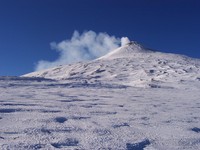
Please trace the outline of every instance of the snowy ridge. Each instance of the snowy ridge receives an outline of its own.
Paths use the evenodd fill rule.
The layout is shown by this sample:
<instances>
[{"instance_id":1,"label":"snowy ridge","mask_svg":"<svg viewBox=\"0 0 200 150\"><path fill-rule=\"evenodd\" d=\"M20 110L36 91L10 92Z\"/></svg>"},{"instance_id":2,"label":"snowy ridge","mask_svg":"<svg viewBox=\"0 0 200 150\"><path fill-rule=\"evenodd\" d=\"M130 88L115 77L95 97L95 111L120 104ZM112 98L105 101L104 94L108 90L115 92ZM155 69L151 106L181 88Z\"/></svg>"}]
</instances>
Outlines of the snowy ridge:
<instances>
[{"instance_id":1,"label":"snowy ridge","mask_svg":"<svg viewBox=\"0 0 200 150\"><path fill-rule=\"evenodd\" d=\"M151 51L146 49L139 44L135 42L131 42L129 43L124 46L117 48L119 49L114 50L106 55L100 58L99 59L99 60L104 59L111 59L122 58L133 57L134 54L137 53L135 54L140 53L149 53L153 51Z\"/></svg>"},{"instance_id":2,"label":"snowy ridge","mask_svg":"<svg viewBox=\"0 0 200 150\"><path fill-rule=\"evenodd\" d=\"M22 76L25 77L40 77L58 80L64 80L68 82L86 82L90 84L98 82L105 83L117 84L129 86L140 87L178 87L185 84L187 82L195 81L199 81L200 77L200 59L194 59L184 56L176 54L171 54L158 52L143 48L142 46L134 42L131 42L124 46L112 51L106 55L93 61L60 66L42 71L30 73Z\"/></svg>"}]
</instances>

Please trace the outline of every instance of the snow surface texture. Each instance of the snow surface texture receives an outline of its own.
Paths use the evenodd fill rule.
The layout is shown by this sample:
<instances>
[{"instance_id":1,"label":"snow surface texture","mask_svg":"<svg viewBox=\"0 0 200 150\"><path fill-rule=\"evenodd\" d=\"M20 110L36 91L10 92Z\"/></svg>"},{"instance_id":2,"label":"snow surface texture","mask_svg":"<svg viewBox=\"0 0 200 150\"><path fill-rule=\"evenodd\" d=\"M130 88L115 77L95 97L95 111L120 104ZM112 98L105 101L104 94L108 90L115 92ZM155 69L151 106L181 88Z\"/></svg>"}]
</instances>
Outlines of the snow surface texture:
<instances>
[{"instance_id":1,"label":"snow surface texture","mask_svg":"<svg viewBox=\"0 0 200 150\"><path fill-rule=\"evenodd\" d=\"M56 67L52 69L28 74L21 77L0 77L0 149L5 150L30 150L37 149L52 150L57 149L72 150L76 149L83 150L97 149L102 150L106 149L121 150L180 150L185 149L195 150L200 149L200 87L200 60L173 54L166 54L144 49L143 47L133 42L131 42L96 60L88 62Z\"/></svg>"}]
</instances>

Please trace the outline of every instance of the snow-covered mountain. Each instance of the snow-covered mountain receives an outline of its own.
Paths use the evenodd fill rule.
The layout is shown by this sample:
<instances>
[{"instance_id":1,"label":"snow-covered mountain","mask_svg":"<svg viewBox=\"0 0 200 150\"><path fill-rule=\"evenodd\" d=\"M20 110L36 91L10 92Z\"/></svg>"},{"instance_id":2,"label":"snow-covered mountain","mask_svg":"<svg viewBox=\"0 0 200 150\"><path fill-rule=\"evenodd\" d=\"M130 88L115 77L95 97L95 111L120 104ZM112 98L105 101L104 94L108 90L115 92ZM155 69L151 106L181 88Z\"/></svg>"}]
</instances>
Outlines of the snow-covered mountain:
<instances>
[{"instance_id":1,"label":"snow-covered mountain","mask_svg":"<svg viewBox=\"0 0 200 150\"><path fill-rule=\"evenodd\" d=\"M200 80L200 59L193 59L186 56L175 54L163 53L151 50L143 47L135 42L131 42L123 46L112 51L106 55L102 57L92 61L86 62L81 62L73 64L55 67L53 68L37 72L30 73L22 76L25 77L42 77L52 79L60 80L64 80L70 82L77 82L90 84L97 83L105 83L123 85L127 86L142 87L179 87L185 83L194 81L195 82Z\"/></svg>"},{"instance_id":2,"label":"snow-covered mountain","mask_svg":"<svg viewBox=\"0 0 200 150\"><path fill-rule=\"evenodd\" d=\"M200 60L174 54L170 54L153 51L145 48L134 42L123 46L96 60L55 67L54 68L28 74L21 77L0 77L0 150L54 150L58 149L69 150L172 150L196 150L200 149L200 104L199 100L200 96Z\"/></svg>"}]
</instances>

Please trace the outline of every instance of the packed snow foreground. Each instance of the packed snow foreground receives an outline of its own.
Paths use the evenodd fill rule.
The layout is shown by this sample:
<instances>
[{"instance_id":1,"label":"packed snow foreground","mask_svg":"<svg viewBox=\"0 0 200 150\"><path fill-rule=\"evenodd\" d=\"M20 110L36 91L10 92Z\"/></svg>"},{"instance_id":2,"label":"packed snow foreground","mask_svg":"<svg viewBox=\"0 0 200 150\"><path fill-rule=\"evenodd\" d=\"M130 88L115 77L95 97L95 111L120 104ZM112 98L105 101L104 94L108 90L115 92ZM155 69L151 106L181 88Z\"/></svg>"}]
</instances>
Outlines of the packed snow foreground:
<instances>
[{"instance_id":1,"label":"packed snow foreground","mask_svg":"<svg viewBox=\"0 0 200 150\"><path fill-rule=\"evenodd\" d=\"M49 150L60 149L69 150L73 149L82 150L107 150L111 149L116 150L178 150L186 149L195 150L200 149L200 60L174 54L163 53L146 49L135 42L130 42L100 58L92 61L60 66L45 70L24 75L20 77L0 77L0 149L5 150L25 150L42 149Z\"/></svg>"}]
</instances>

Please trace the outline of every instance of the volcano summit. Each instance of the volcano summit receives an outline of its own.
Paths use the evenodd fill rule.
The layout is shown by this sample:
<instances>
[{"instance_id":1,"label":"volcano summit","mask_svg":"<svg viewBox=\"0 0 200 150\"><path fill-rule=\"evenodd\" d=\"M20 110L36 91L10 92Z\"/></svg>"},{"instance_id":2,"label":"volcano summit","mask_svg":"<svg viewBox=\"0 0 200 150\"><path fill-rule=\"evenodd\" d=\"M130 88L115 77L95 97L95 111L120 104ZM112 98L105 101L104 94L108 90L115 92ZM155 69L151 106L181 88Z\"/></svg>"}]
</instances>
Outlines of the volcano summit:
<instances>
[{"instance_id":1,"label":"volcano summit","mask_svg":"<svg viewBox=\"0 0 200 150\"><path fill-rule=\"evenodd\" d=\"M186 56L175 54L163 53L151 50L143 47L135 42L128 42L126 44L95 60L86 62L82 62L73 64L60 66L45 70L24 75L23 77L42 77L51 79L60 80L71 82L80 82L95 83L97 82L122 85L137 87L177 87L181 87L188 83L195 82L199 81L200 77L200 59L193 59Z\"/></svg>"}]
</instances>

